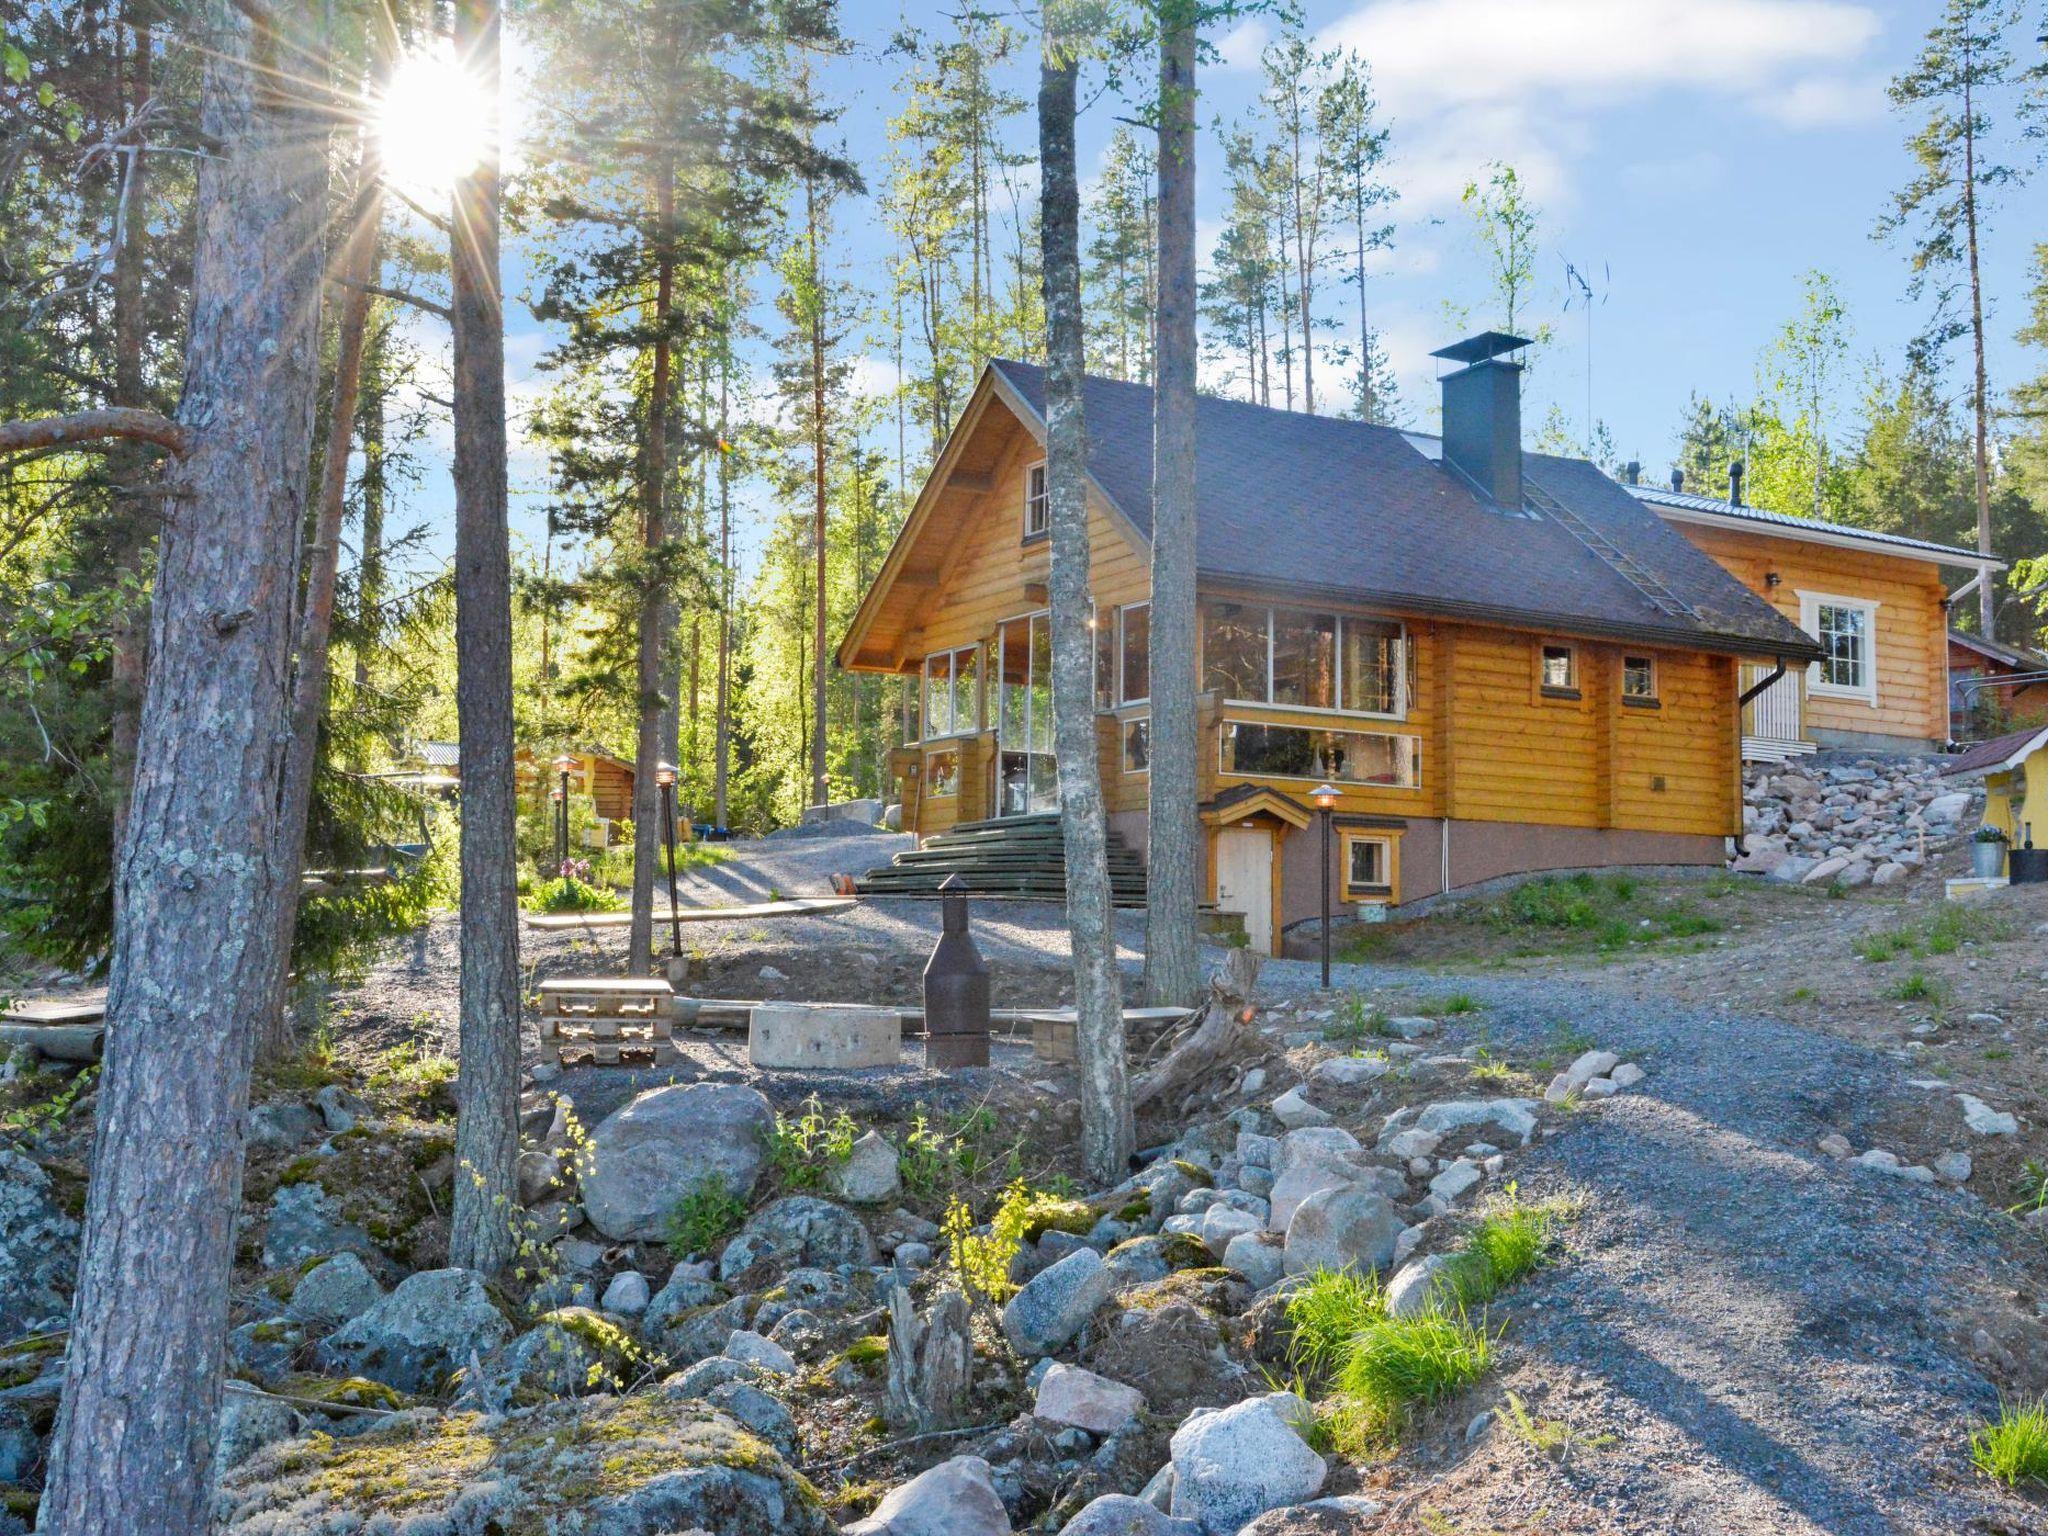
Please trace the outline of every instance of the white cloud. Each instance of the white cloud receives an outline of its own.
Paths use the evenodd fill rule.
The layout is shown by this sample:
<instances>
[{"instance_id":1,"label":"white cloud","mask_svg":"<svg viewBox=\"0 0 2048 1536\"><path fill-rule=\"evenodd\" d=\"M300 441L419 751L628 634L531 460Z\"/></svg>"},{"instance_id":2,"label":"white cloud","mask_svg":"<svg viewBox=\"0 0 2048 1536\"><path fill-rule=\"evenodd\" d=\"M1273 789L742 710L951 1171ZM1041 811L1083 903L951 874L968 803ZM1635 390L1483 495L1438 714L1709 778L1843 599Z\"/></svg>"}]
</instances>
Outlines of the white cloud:
<instances>
[{"instance_id":1,"label":"white cloud","mask_svg":"<svg viewBox=\"0 0 2048 1536\"><path fill-rule=\"evenodd\" d=\"M1853 0L1385 0L1371 0L1320 31L1318 44L1355 49L1371 64L1375 85L1393 125L1405 218L1453 208L1464 185L1489 159L1513 163L1538 202L1569 196L1571 164L1594 142L1592 119L1599 107L1702 93L1723 97L1788 126L1820 126L1863 111L1871 90L1865 56L1881 29L1874 10Z\"/></svg>"},{"instance_id":2,"label":"white cloud","mask_svg":"<svg viewBox=\"0 0 2048 1536\"><path fill-rule=\"evenodd\" d=\"M1271 32L1262 19L1254 17L1244 21L1215 43L1220 68L1232 70L1258 69L1263 51L1271 39Z\"/></svg>"},{"instance_id":3,"label":"white cloud","mask_svg":"<svg viewBox=\"0 0 2048 1536\"><path fill-rule=\"evenodd\" d=\"M1826 128L1869 123L1883 116L1887 108L1886 79L1880 74L1861 76L1817 76L1796 80L1780 90L1752 98L1756 111L1789 128Z\"/></svg>"}]
</instances>

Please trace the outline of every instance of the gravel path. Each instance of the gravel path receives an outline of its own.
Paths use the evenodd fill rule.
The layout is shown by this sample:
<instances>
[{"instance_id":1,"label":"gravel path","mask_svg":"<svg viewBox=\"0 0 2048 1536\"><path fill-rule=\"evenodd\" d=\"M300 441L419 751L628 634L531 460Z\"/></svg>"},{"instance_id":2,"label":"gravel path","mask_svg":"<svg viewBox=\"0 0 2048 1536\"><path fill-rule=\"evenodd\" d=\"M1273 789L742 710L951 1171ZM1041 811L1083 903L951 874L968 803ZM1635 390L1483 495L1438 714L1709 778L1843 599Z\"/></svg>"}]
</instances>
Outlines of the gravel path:
<instances>
[{"instance_id":1,"label":"gravel path","mask_svg":"<svg viewBox=\"0 0 2048 1536\"><path fill-rule=\"evenodd\" d=\"M1621 1000L1571 980L1460 979L1456 985L1486 1005L1475 1028L1510 1058L1540 1054L1562 1021L1650 1070L1639 1089L1597 1105L1514 1163L1526 1190L1577 1186L1592 1198L1568 1232L1568 1258L1510 1296L1504 1383L1529 1399L1530 1411L1615 1443L1571 1456L1567 1470L1498 1427L1467 1451L1453 1434L1455 1466L1407 1503L1411 1520L1452 1519L1456 1530L1532 1528L1637 1532L1847 1533L2037 1531L2038 1507L1983 1480L1967 1465L1967 1434L1999 1401L1994 1379L2039 1391L2042 1333L2022 1255L2038 1264L2037 1244L1968 1193L1836 1164L1813 1148L1818 1136L1838 1130L1861 1150L1893 1114L1952 1118L1958 1147L1971 1140L1948 1093L1908 1087L1897 1064L1867 1049L1764 1018ZM1421 984L1447 991L1441 979L1378 968L1340 967L1339 985ZM1315 967L1278 961L1264 975L1279 991L1308 989Z\"/></svg>"}]
</instances>

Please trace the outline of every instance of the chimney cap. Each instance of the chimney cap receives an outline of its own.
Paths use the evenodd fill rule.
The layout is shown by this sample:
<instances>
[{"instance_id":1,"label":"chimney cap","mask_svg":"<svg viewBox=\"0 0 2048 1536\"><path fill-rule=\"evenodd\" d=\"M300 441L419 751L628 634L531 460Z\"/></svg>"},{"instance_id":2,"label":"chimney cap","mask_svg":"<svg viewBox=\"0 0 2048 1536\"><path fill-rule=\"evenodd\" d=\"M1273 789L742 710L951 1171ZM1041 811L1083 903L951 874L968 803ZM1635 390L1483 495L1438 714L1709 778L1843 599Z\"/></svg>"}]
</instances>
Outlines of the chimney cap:
<instances>
[{"instance_id":1,"label":"chimney cap","mask_svg":"<svg viewBox=\"0 0 2048 1536\"><path fill-rule=\"evenodd\" d=\"M1489 330L1456 342L1432 352L1432 356L1456 363L1471 364L1524 348L1532 344L1529 339L1500 331Z\"/></svg>"}]
</instances>

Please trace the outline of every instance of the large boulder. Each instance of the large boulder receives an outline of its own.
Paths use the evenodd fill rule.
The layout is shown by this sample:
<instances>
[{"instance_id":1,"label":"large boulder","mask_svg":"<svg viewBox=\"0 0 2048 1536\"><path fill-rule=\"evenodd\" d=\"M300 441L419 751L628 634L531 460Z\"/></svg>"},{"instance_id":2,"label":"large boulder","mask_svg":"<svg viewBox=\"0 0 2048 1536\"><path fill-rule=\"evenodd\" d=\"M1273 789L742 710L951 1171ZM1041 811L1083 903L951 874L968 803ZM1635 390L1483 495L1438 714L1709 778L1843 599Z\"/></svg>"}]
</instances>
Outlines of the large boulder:
<instances>
[{"instance_id":1,"label":"large boulder","mask_svg":"<svg viewBox=\"0 0 2048 1536\"><path fill-rule=\"evenodd\" d=\"M315 1265L301 1277L291 1292L291 1315L303 1321L332 1325L342 1324L372 1307L385 1293L356 1253L345 1251Z\"/></svg>"},{"instance_id":2,"label":"large boulder","mask_svg":"<svg viewBox=\"0 0 2048 1536\"><path fill-rule=\"evenodd\" d=\"M1381 1269L1392 1262L1404 1224L1390 1201L1376 1190L1355 1186L1321 1190L1299 1205L1288 1226L1284 1248L1284 1270L1290 1276L1322 1269L1335 1271L1349 1268L1360 1273Z\"/></svg>"},{"instance_id":3,"label":"large boulder","mask_svg":"<svg viewBox=\"0 0 2048 1536\"><path fill-rule=\"evenodd\" d=\"M1170 1514L1194 1521L1207 1536L1231 1536L1264 1511L1302 1502L1318 1493L1328 1472L1324 1460L1310 1449L1294 1426L1302 1407L1298 1398L1284 1393L1245 1400L1225 1409L1193 1414L1171 1439L1171 1458L1175 1474Z\"/></svg>"},{"instance_id":4,"label":"large boulder","mask_svg":"<svg viewBox=\"0 0 2048 1536\"><path fill-rule=\"evenodd\" d=\"M827 1168L826 1185L837 1198L861 1205L881 1204L895 1199L901 1190L900 1158L895 1146L871 1129L854 1143L847 1158Z\"/></svg>"},{"instance_id":5,"label":"large boulder","mask_svg":"<svg viewBox=\"0 0 2048 1536\"><path fill-rule=\"evenodd\" d=\"M1324 1189L1349 1185L1369 1176L1369 1169L1355 1137L1339 1127L1307 1127L1290 1132L1280 1139L1274 1180L1269 1197L1269 1229L1284 1232L1295 1209L1310 1195Z\"/></svg>"},{"instance_id":6,"label":"large boulder","mask_svg":"<svg viewBox=\"0 0 2048 1536\"><path fill-rule=\"evenodd\" d=\"M591 1132L579 1164L579 1184L586 1216L596 1229L614 1241L652 1241L662 1237L667 1216L683 1195L712 1179L743 1200L752 1193L766 1159L766 1141L775 1119L771 1105L759 1091L734 1084L697 1083L671 1085L643 1093L598 1124Z\"/></svg>"},{"instance_id":7,"label":"large boulder","mask_svg":"<svg viewBox=\"0 0 2048 1536\"><path fill-rule=\"evenodd\" d=\"M859 1218L833 1202L812 1196L794 1195L774 1201L752 1216L720 1256L720 1279L729 1282L762 1264L784 1269L800 1266L830 1268L845 1264L868 1266L877 1262L873 1239Z\"/></svg>"},{"instance_id":8,"label":"large boulder","mask_svg":"<svg viewBox=\"0 0 2048 1536\"><path fill-rule=\"evenodd\" d=\"M292 1404L241 1383L231 1383L223 1393L217 1420L215 1440L215 1471L221 1474L245 1461L264 1447L299 1434L302 1420Z\"/></svg>"},{"instance_id":9,"label":"large boulder","mask_svg":"<svg viewBox=\"0 0 2048 1536\"><path fill-rule=\"evenodd\" d=\"M632 1337L611 1320L586 1307L562 1307L543 1315L532 1329L516 1338L499 1356L483 1364L493 1380L508 1388L528 1388L557 1398L621 1389L635 1373L642 1357Z\"/></svg>"},{"instance_id":10,"label":"large boulder","mask_svg":"<svg viewBox=\"0 0 2048 1536\"><path fill-rule=\"evenodd\" d=\"M1011 1536L1012 1529L1004 1506L994 1486L988 1462L977 1456L960 1456L933 1467L886 1495L871 1516L844 1528L844 1536Z\"/></svg>"},{"instance_id":11,"label":"large boulder","mask_svg":"<svg viewBox=\"0 0 2048 1536\"><path fill-rule=\"evenodd\" d=\"M1082 1249L1066 1256L1032 1278L1007 1302L1002 1315L1003 1331L1017 1353L1026 1357L1050 1353L1070 1340L1111 1293L1112 1277L1101 1256L1092 1249Z\"/></svg>"},{"instance_id":12,"label":"large boulder","mask_svg":"<svg viewBox=\"0 0 2048 1536\"><path fill-rule=\"evenodd\" d=\"M414 1273L383 1299L324 1340L316 1348L322 1368L333 1374L366 1377L408 1393L438 1392L450 1374L468 1364L472 1352L480 1358L506 1342L512 1327L487 1295L481 1277L469 1270L451 1268Z\"/></svg>"},{"instance_id":13,"label":"large boulder","mask_svg":"<svg viewBox=\"0 0 2048 1536\"><path fill-rule=\"evenodd\" d=\"M261 1261L267 1269L296 1269L309 1261L341 1252L352 1252L373 1263L389 1263L364 1227L344 1220L338 1202L315 1183L299 1183L278 1187L270 1203L261 1250Z\"/></svg>"},{"instance_id":14,"label":"large boulder","mask_svg":"<svg viewBox=\"0 0 2048 1536\"><path fill-rule=\"evenodd\" d=\"M386 1532L576 1531L581 1536L656 1536L700 1530L723 1536L836 1536L815 1490L768 1443L710 1405L651 1393L626 1398L596 1397L505 1414L409 1412L364 1433L338 1438L317 1437L267 1448L222 1479L213 1504L217 1536L379 1536Z\"/></svg>"},{"instance_id":15,"label":"large boulder","mask_svg":"<svg viewBox=\"0 0 2048 1536\"><path fill-rule=\"evenodd\" d=\"M1142 1498L1120 1494L1109 1494L1094 1499L1060 1530L1060 1536L1203 1536L1201 1527L1191 1520L1177 1519L1162 1512Z\"/></svg>"},{"instance_id":16,"label":"large boulder","mask_svg":"<svg viewBox=\"0 0 2048 1536\"><path fill-rule=\"evenodd\" d=\"M1125 1427L1146 1406L1144 1394L1132 1387L1079 1367L1056 1362L1039 1380L1033 1410L1036 1417L1056 1423L1076 1426L1097 1434L1110 1434Z\"/></svg>"},{"instance_id":17,"label":"large boulder","mask_svg":"<svg viewBox=\"0 0 2048 1536\"><path fill-rule=\"evenodd\" d=\"M69 1307L64 1291L73 1281L77 1260L78 1226L57 1206L50 1177L33 1159L0 1147L0 1342L5 1342L67 1316Z\"/></svg>"}]
</instances>

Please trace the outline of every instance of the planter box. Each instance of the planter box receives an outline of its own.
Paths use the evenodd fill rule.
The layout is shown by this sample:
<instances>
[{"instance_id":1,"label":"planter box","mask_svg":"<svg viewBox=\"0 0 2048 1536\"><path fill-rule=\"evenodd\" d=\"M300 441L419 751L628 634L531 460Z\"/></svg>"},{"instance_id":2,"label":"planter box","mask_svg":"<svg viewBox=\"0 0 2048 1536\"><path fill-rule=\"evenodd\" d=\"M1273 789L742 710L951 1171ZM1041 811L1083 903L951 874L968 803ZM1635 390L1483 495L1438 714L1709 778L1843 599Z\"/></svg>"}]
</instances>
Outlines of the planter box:
<instances>
[{"instance_id":1,"label":"planter box","mask_svg":"<svg viewBox=\"0 0 2048 1536\"><path fill-rule=\"evenodd\" d=\"M2048 848L2014 848L2009 851L2008 860L2011 883L2015 885L2040 883L2048 885Z\"/></svg>"}]
</instances>

